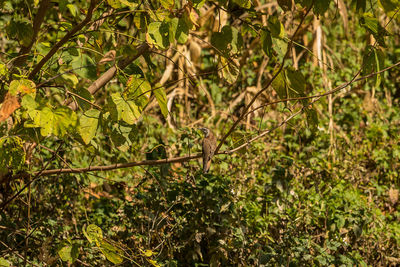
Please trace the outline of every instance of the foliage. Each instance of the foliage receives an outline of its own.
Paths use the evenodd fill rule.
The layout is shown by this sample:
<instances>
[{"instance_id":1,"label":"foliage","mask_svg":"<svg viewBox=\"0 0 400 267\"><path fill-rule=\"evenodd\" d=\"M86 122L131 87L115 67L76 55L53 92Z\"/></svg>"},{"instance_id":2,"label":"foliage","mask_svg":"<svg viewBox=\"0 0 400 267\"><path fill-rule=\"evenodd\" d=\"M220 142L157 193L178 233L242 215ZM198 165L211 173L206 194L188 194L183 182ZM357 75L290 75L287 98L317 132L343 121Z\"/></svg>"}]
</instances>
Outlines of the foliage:
<instances>
[{"instance_id":1,"label":"foliage","mask_svg":"<svg viewBox=\"0 0 400 267\"><path fill-rule=\"evenodd\" d=\"M366 1L295 0L261 1L236 0L207 1L137 0L77 1L36 1L6 0L0 2L0 26L5 30L0 33L0 223L0 266L28 265L217 266L302 266L327 265L394 266L400 264L399 183L400 158L399 73L397 68L399 52L398 2L390 0ZM219 155L214 156L210 174L203 174L195 153L201 152L199 125L207 125L223 142Z\"/></svg>"}]
</instances>

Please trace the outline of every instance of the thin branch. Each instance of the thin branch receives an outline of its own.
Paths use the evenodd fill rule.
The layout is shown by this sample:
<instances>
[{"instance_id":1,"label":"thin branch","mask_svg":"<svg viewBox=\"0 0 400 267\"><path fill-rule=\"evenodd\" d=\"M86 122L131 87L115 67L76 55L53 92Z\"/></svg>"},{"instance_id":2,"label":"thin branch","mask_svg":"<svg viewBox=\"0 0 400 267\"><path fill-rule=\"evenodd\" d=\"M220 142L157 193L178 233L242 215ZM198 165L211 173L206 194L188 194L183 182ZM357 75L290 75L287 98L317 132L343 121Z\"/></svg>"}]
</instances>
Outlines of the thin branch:
<instances>
[{"instance_id":1,"label":"thin branch","mask_svg":"<svg viewBox=\"0 0 400 267\"><path fill-rule=\"evenodd\" d=\"M308 9L302 18L291 38L285 55L283 58L279 68L264 88L263 88L255 94L255 95L247 105L244 109L244 110L241 116L236 120L228 131L223 137L219 143L215 151L215 154L217 154L219 150L227 138L234 131L237 126L244 118L248 111L255 101L272 83L281 72L283 70L284 64L285 61L291 50L292 44L293 46L293 41L296 35L303 23L305 19L311 10L313 6L313 3Z\"/></svg>"},{"instance_id":2,"label":"thin branch","mask_svg":"<svg viewBox=\"0 0 400 267\"><path fill-rule=\"evenodd\" d=\"M80 30L87 24L88 24L92 17L93 11L95 7L97 1L95 0L91 0L89 8L87 12L87 14L84 20L82 21L64 36L60 41L55 44L52 48L46 55L35 67L29 75L28 78L31 79L38 73L46 62L58 51L60 47L66 43L74 34Z\"/></svg>"}]
</instances>

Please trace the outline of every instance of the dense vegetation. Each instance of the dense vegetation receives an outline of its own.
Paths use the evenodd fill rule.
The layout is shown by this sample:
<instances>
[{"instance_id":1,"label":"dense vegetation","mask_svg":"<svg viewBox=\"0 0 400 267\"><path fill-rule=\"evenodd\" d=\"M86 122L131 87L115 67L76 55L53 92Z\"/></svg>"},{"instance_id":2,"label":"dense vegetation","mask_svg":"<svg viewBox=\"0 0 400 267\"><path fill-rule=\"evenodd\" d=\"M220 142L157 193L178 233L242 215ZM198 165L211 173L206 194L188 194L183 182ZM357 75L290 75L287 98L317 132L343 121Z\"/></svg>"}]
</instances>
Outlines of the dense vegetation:
<instances>
[{"instance_id":1,"label":"dense vegetation","mask_svg":"<svg viewBox=\"0 0 400 267\"><path fill-rule=\"evenodd\" d=\"M395 0L293 0L220 0L216 1L130 0L85 1L63 0L2 0L0 6L0 101L0 266L103 266L107 265L146 266L391 266L400 265L400 213L399 206L400 168L400 75L399 2ZM200 125L208 127L218 136L218 145L209 174L202 173Z\"/></svg>"}]
</instances>

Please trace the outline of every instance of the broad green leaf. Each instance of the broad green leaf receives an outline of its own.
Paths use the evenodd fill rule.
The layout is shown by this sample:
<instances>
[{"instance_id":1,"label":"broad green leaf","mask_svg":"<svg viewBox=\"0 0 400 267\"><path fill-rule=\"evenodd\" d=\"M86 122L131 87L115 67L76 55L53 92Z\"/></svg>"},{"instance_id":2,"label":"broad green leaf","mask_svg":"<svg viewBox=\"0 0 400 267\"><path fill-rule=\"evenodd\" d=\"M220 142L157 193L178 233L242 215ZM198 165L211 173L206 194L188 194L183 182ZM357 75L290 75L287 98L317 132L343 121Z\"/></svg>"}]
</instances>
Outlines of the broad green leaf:
<instances>
[{"instance_id":1,"label":"broad green leaf","mask_svg":"<svg viewBox=\"0 0 400 267\"><path fill-rule=\"evenodd\" d=\"M193 7L197 9L198 10L205 4L205 0L193 0Z\"/></svg>"},{"instance_id":2,"label":"broad green leaf","mask_svg":"<svg viewBox=\"0 0 400 267\"><path fill-rule=\"evenodd\" d=\"M132 100L139 107L144 108L147 104L149 100L151 93L151 87L150 83L146 80L142 78L139 78L139 75L131 75L127 83L126 88L123 94L124 98L127 100Z\"/></svg>"},{"instance_id":3,"label":"broad green leaf","mask_svg":"<svg viewBox=\"0 0 400 267\"><path fill-rule=\"evenodd\" d=\"M2 257L0 259L0 267L9 267L10 266L10 262Z\"/></svg>"},{"instance_id":4,"label":"broad green leaf","mask_svg":"<svg viewBox=\"0 0 400 267\"><path fill-rule=\"evenodd\" d=\"M88 240L91 243L95 242L97 245L101 243L98 242L103 239L103 236L101 228L94 224L90 224L86 228L83 228L83 232L85 236Z\"/></svg>"},{"instance_id":5,"label":"broad green leaf","mask_svg":"<svg viewBox=\"0 0 400 267\"><path fill-rule=\"evenodd\" d=\"M58 250L58 254L62 260L63 261L67 261L71 264L75 262L79 255L79 246L76 244L72 244L68 242L64 242L60 247Z\"/></svg>"},{"instance_id":6,"label":"broad green leaf","mask_svg":"<svg viewBox=\"0 0 400 267\"><path fill-rule=\"evenodd\" d=\"M88 79L95 79L97 78L96 69L96 64L92 58L85 54L79 53L79 56L74 57L72 63L71 61L72 69L73 67L75 73L79 75L80 77Z\"/></svg>"},{"instance_id":7,"label":"broad green leaf","mask_svg":"<svg viewBox=\"0 0 400 267\"><path fill-rule=\"evenodd\" d=\"M169 21L170 29L169 27L170 33L170 42L172 42L175 40L182 44L186 43L188 38L190 25L189 26L190 22L185 19L185 15L180 18L174 18Z\"/></svg>"},{"instance_id":8,"label":"broad green leaf","mask_svg":"<svg viewBox=\"0 0 400 267\"><path fill-rule=\"evenodd\" d=\"M132 10L136 9L138 5L138 3L131 2L127 0L119 0L119 2L128 7Z\"/></svg>"},{"instance_id":9,"label":"broad green leaf","mask_svg":"<svg viewBox=\"0 0 400 267\"><path fill-rule=\"evenodd\" d=\"M261 37L262 47L265 54L270 57L272 56L272 41L270 32L266 30L263 30L261 33Z\"/></svg>"},{"instance_id":10,"label":"broad green leaf","mask_svg":"<svg viewBox=\"0 0 400 267\"><path fill-rule=\"evenodd\" d=\"M222 76L229 84L233 84L237 79L239 75L239 70L238 66L224 57L220 57L219 68L221 71Z\"/></svg>"},{"instance_id":11,"label":"broad green leaf","mask_svg":"<svg viewBox=\"0 0 400 267\"><path fill-rule=\"evenodd\" d=\"M374 36L377 41L382 47L386 47L384 37L390 35L386 30L385 28L381 26L377 18L376 18L370 13L364 13L360 19L360 24L369 32Z\"/></svg>"},{"instance_id":12,"label":"broad green leaf","mask_svg":"<svg viewBox=\"0 0 400 267\"><path fill-rule=\"evenodd\" d=\"M85 144L89 144L95 135L98 127L99 117L101 112L95 109L91 109L87 111L80 117L80 122L78 130L80 135L85 143Z\"/></svg>"},{"instance_id":13,"label":"broad green leaf","mask_svg":"<svg viewBox=\"0 0 400 267\"><path fill-rule=\"evenodd\" d=\"M156 84L156 87L153 92L157 100L160 107L162 113L165 118L167 118L168 114L167 103L167 99L164 87L158 84Z\"/></svg>"},{"instance_id":14,"label":"broad green leaf","mask_svg":"<svg viewBox=\"0 0 400 267\"><path fill-rule=\"evenodd\" d=\"M39 124L41 128L41 136L47 136L53 134L59 137L64 136L68 131L76 126L77 118L76 114L70 109L66 107L60 107L53 111L53 110L45 106L39 113ZM36 119L33 120L36 122Z\"/></svg>"},{"instance_id":15,"label":"broad green leaf","mask_svg":"<svg viewBox=\"0 0 400 267\"><path fill-rule=\"evenodd\" d=\"M283 24L280 22L277 16L270 16L268 19L268 27L270 30L272 37L279 38L284 38L285 36L285 32Z\"/></svg>"},{"instance_id":16,"label":"broad green leaf","mask_svg":"<svg viewBox=\"0 0 400 267\"><path fill-rule=\"evenodd\" d=\"M111 244L104 240L101 240L100 243L99 247L101 251L105 256L108 260L115 264L119 264L122 263L123 259L122 257L123 253L123 251L117 247Z\"/></svg>"},{"instance_id":17,"label":"broad green leaf","mask_svg":"<svg viewBox=\"0 0 400 267\"><path fill-rule=\"evenodd\" d=\"M305 79L303 75L300 71L296 70L290 67L286 69L286 74L289 88L290 88L289 92L289 96L292 97L303 96L306 87L306 83Z\"/></svg>"},{"instance_id":18,"label":"broad green leaf","mask_svg":"<svg viewBox=\"0 0 400 267\"><path fill-rule=\"evenodd\" d=\"M9 90L10 94L16 96L14 95L20 94L24 95L25 94L31 94L34 96L35 96L36 90L36 86L34 82L30 80L26 79L20 79L18 80L14 80L10 83L9 88Z\"/></svg>"},{"instance_id":19,"label":"broad green leaf","mask_svg":"<svg viewBox=\"0 0 400 267\"><path fill-rule=\"evenodd\" d=\"M35 100L33 96L28 94L23 96L21 102L21 106L27 110L35 110L38 106L38 105Z\"/></svg>"},{"instance_id":20,"label":"broad green leaf","mask_svg":"<svg viewBox=\"0 0 400 267\"><path fill-rule=\"evenodd\" d=\"M107 0L107 2L112 8L117 9L122 7L121 2L118 0Z\"/></svg>"},{"instance_id":21,"label":"broad green leaf","mask_svg":"<svg viewBox=\"0 0 400 267\"><path fill-rule=\"evenodd\" d=\"M371 73L380 71L384 66L384 61L385 57L381 49L378 49L371 46L368 46L364 53L363 58L363 66L361 74L363 75L367 75ZM378 74L374 77L375 81L375 85L377 88L380 84L381 80L381 74Z\"/></svg>"},{"instance_id":22,"label":"broad green leaf","mask_svg":"<svg viewBox=\"0 0 400 267\"><path fill-rule=\"evenodd\" d=\"M147 40L149 43L154 44L158 46L163 49L167 48L170 44L169 39L169 24L165 22L161 22L157 21L153 22L148 25Z\"/></svg>"},{"instance_id":23,"label":"broad green leaf","mask_svg":"<svg viewBox=\"0 0 400 267\"><path fill-rule=\"evenodd\" d=\"M8 74L8 70L6 65L2 63L0 63L0 79L2 76L6 76Z\"/></svg>"},{"instance_id":24,"label":"broad green leaf","mask_svg":"<svg viewBox=\"0 0 400 267\"><path fill-rule=\"evenodd\" d=\"M388 15L388 16L392 17L394 15L393 12L395 12L400 6L400 1L396 0L379 0L378 2L383 8Z\"/></svg>"},{"instance_id":25,"label":"broad green leaf","mask_svg":"<svg viewBox=\"0 0 400 267\"><path fill-rule=\"evenodd\" d=\"M166 9L172 9L174 6L174 0L160 0L161 5Z\"/></svg>"},{"instance_id":26,"label":"broad green leaf","mask_svg":"<svg viewBox=\"0 0 400 267\"><path fill-rule=\"evenodd\" d=\"M20 44L24 46L28 46L31 42L33 37L33 28L31 24L31 23L26 20L11 20L9 24L7 25L6 30L8 36L12 39L17 39L20 43Z\"/></svg>"},{"instance_id":27,"label":"broad green leaf","mask_svg":"<svg viewBox=\"0 0 400 267\"><path fill-rule=\"evenodd\" d=\"M272 38L272 46L274 50L277 54L278 56L278 60L281 61L285 55L286 54L288 45L287 42L279 38Z\"/></svg>"},{"instance_id":28,"label":"broad green leaf","mask_svg":"<svg viewBox=\"0 0 400 267\"><path fill-rule=\"evenodd\" d=\"M241 49L243 45L243 39L241 35L237 29L228 25L226 25L222 28L221 32L214 32L211 37L211 42L213 46L217 49L219 53L221 53L226 56L231 52L235 54L239 52Z\"/></svg>"},{"instance_id":29,"label":"broad green leaf","mask_svg":"<svg viewBox=\"0 0 400 267\"><path fill-rule=\"evenodd\" d=\"M110 96L111 97L110 102L111 102L109 107L110 109L110 113L114 120L122 120L129 124L134 124L139 118L141 114L137 105L132 101L126 100L118 93L115 93Z\"/></svg>"},{"instance_id":30,"label":"broad green leaf","mask_svg":"<svg viewBox=\"0 0 400 267\"><path fill-rule=\"evenodd\" d=\"M286 77L284 74L284 70L282 70L276 77L273 81L272 84L273 89L275 90L278 95L280 99L287 99L288 97L287 86ZM275 75L276 71L278 71L278 68L274 73L273 75Z\"/></svg>"}]
</instances>

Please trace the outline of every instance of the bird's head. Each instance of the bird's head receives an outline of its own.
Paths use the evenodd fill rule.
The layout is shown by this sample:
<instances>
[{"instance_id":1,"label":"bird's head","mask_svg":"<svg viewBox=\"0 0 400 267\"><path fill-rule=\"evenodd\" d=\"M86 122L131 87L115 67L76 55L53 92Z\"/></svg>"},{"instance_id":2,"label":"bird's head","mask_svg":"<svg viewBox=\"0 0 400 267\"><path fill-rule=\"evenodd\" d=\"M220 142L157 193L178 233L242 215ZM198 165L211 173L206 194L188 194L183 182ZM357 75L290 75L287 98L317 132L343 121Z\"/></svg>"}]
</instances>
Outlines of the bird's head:
<instances>
[{"instance_id":1,"label":"bird's head","mask_svg":"<svg viewBox=\"0 0 400 267\"><path fill-rule=\"evenodd\" d=\"M203 127L199 128L204 134L206 138L207 136L208 138L210 131L208 128Z\"/></svg>"}]
</instances>

